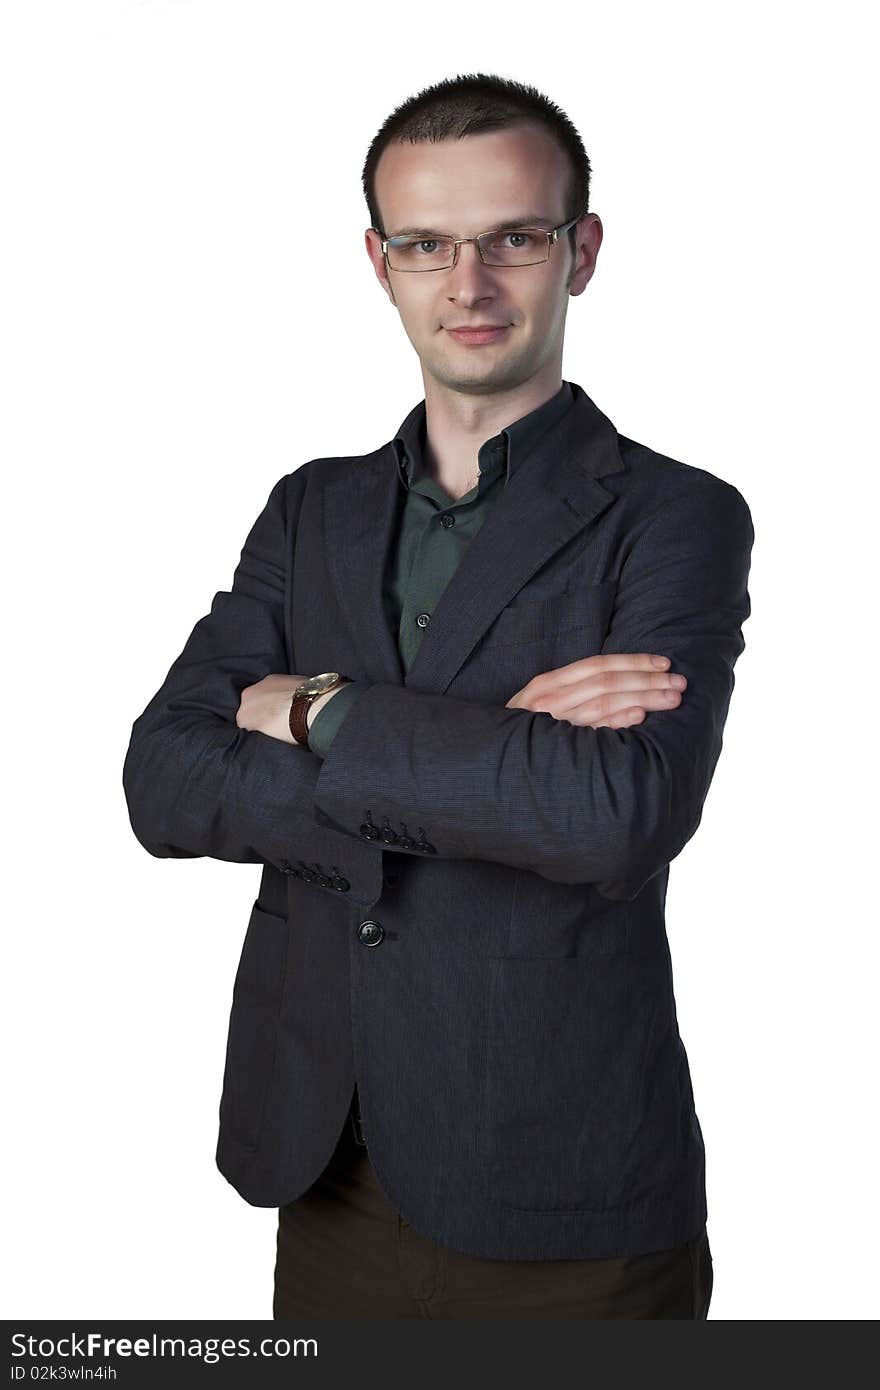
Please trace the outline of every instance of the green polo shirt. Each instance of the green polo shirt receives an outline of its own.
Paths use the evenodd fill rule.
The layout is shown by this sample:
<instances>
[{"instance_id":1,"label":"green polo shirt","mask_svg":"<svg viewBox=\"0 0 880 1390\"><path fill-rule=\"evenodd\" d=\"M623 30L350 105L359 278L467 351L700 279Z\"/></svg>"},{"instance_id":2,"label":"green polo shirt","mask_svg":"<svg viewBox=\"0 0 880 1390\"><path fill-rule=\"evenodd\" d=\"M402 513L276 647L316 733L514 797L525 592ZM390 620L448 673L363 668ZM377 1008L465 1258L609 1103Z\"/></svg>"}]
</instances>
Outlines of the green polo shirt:
<instances>
[{"instance_id":1,"label":"green polo shirt","mask_svg":"<svg viewBox=\"0 0 880 1390\"><path fill-rule=\"evenodd\" d=\"M424 400L406 417L392 443L405 496L397 538L390 555L383 586L383 599L392 632L396 630L403 669L409 672L433 610L515 467L524 461L549 428L573 405L571 385L564 380L559 391L550 399L485 442L478 451L479 479L474 487L455 502L425 471L426 409ZM352 704L364 690L364 683L352 681L324 704L313 719L308 736L310 750L323 757Z\"/></svg>"}]
</instances>

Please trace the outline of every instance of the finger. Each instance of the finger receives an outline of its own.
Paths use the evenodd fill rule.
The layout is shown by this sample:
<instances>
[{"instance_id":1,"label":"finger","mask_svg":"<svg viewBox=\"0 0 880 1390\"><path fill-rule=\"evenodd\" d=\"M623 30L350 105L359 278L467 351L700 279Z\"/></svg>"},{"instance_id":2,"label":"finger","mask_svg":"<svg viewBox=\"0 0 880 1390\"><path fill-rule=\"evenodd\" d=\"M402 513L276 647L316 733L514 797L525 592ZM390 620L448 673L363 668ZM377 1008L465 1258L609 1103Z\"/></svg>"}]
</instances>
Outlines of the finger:
<instances>
[{"instance_id":1,"label":"finger","mask_svg":"<svg viewBox=\"0 0 880 1390\"><path fill-rule=\"evenodd\" d=\"M590 700L607 699L612 702L605 706L597 706L600 712L611 711L627 704L642 703L642 694L653 698L655 709L674 702L666 699L669 694L680 695L687 686L687 679L677 673L623 671L609 671L574 682L551 679L542 682L537 693L543 701L552 701L554 710L564 713Z\"/></svg>"},{"instance_id":2,"label":"finger","mask_svg":"<svg viewBox=\"0 0 880 1390\"><path fill-rule=\"evenodd\" d=\"M628 671L651 673L669 671L671 664L669 657L648 653L602 653L578 659L544 674L563 676L565 680L582 679L588 675L598 675L611 672Z\"/></svg>"},{"instance_id":3,"label":"finger","mask_svg":"<svg viewBox=\"0 0 880 1390\"><path fill-rule=\"evenodd\" d=\"M613 691L573 701L569 696L543 699L536 701L538 708L550 713L555 717L577 724L591 724L598 720L604 720L617 714L635 708L658 710L675 708L681 701L681 692L675 690L658 689Z\"/></svg>"},{"instance_id":4,"label":"finger","mask_svg":"<svg viewBox=\"0 0 880 1390\"><path fill-rule=\"evenodd\" d=\"M646 716L646 710L640 706L631 706L610 715L606 718L592 722L592 727L624 728L643 722Z\"/></svg>"}]
</instances>

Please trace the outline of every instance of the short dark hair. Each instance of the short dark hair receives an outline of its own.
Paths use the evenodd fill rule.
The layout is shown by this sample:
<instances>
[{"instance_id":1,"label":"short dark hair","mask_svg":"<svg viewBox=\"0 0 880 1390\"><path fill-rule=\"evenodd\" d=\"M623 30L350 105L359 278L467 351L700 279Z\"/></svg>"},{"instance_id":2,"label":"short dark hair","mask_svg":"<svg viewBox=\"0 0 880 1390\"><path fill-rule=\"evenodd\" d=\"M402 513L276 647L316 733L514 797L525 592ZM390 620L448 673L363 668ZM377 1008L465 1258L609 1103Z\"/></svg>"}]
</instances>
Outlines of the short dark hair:
<instances>
[{"instance_id":1,"label":"short dark hair","mask_svg":"<svg viewBox=\"0 0 880 1390\"><path fill-rule=\"evenodd\" d=\"M393 110L371 142L362 173L363 187L372 226L385 236L375 192L375 173L381 154L391 142L432 142L516 126L527 122L541 125L567 155L570 166L566 216L583 216L588 210L591 166L580 135L563 110L533 86L491 74L473 73L449 78L423 89ZM577 226L567 232L572 250L576 252Z\"/></svg>"}]
</instances>

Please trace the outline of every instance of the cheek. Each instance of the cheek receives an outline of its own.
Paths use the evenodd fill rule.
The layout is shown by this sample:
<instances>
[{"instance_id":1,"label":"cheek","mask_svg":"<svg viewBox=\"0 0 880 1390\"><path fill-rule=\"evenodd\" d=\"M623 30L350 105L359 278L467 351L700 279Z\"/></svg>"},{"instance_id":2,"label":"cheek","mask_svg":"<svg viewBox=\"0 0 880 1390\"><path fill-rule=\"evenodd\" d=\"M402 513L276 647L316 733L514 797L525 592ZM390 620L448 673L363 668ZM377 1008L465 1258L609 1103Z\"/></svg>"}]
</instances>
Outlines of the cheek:
<instances>
[{"instance_id":1,"label":"cheek","mask_svg":"<svg viewBox=\"0 0 880 1390\"><path fill-rule=\"evenodd\" d=\"M535 289L535 293L521 303L530 326L535 335L543 335L557 326L564 318L566 299L562 282L556 283L556 278L551 289L545 285Z\"/></svg>"},{"instance_id":2,"label":"cheek","mask_svg":"<svg viewBox=\"0 0 880 1390\"><path fill-rule=\"evenodd\" d=\"M404 296L403 302L398 295L398 310L404 330L410 342L420 355L425 351L429 351L442 337L442 333L432 333L433 320L430 312L412 301L414 296Z\"/></svg>"},{"instance_id":3,"label":"cheek","mask_svg":"<svg viewBox=\"0 0 880 1390\"><path fill-rule=\"evenodd\" d=\"M409 283L421 279L416 275L392 277L390 282L400 314L410 331L419 332L419 325L430 322L431 312L429 305L429 298L419 286Z\"/></svg>"}]
</instances>

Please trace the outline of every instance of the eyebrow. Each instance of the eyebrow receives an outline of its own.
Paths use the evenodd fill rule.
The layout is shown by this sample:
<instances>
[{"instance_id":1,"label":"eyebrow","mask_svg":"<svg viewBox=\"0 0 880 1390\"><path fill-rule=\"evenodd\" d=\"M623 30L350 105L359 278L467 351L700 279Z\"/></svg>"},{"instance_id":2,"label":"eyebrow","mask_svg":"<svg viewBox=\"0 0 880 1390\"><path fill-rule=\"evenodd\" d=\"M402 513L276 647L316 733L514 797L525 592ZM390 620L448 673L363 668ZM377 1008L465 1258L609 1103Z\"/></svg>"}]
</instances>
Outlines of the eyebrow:
<instances>
[{"instance_id":1,"label":"eyebrow","mask_svg":"<svg viewBox=\"0 0 880 1390\"><path fill-rule=\"evenodd\" d=\"M513 228L533 226L539 227L544 223L549 224L549 229L556 225L553 220L540 214L524 214L517 217L505 219L483 230L491 233ZM416 227L409 227L387 235L391 237L410 235L432 237L451 234L434 228Z\"/></svg>"}]
</instances>

